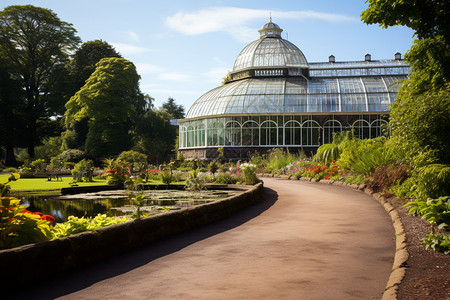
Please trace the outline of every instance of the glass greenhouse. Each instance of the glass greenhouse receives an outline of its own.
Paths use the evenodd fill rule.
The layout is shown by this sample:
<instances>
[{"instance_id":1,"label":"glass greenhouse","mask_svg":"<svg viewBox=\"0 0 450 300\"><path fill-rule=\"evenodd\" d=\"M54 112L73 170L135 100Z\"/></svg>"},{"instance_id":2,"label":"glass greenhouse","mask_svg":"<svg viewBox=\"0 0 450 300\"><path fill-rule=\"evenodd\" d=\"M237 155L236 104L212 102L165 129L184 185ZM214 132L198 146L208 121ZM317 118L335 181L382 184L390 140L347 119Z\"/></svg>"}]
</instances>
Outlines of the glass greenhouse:
<instances>
[{"instance_id":1,"label":"glass greenhouse","mask_svg":"<svg viewBox=\"0 0 450 300\"><path fill-rule=\"evenodd\" d=\"M270 21L260 29L260 38L246 46L235 60L233 71L229 73L225 84L207 92L194 102L188 111L185 119L179 120L180 129L179 150L187 158L209 159L217 157L217 148L223 148L226 159L247 159L250 152L262 152L274 147L282 147L294 150L303 149L310 152L322 144L331 142L333 133L351 129L360 138L371 138L383 135L388 122L389 106L395 100L401 80L406 79L410 69L399 53L394 54L394 60L372 60L370 54L366 54L364 61L337 62L332 54L328 62L308 63L302 51L290 42L281 38L282 29Z\"/></svg>"}]
</instances>

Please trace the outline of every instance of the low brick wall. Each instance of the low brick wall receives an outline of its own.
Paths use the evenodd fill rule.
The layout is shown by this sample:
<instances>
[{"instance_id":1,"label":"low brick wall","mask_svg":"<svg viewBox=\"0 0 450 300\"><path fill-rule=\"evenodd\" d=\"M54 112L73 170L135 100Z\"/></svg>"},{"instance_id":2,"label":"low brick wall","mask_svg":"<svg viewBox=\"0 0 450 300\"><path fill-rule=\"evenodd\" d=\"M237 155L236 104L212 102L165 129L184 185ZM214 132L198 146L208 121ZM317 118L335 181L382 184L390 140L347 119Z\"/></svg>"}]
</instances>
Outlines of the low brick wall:
<instances>
[{"instance_id":1,"label":"low brick wall","mask_svg":"<svg viewBox=\"0 0 450 300\"><path fill-rule=\"evenodd\" d=\"M64 271L89 265L95 262L153 242L163 238L218 221L260 201L262 197L263 184L259 183L255 186L241 186L242 192L237 195L206 204L191 207L172 212L165 213L121 224L115 225L54 240L0 251L0 282L6 287L22 286L26 283L51 277Z\"/></svg>"}]
</instances>

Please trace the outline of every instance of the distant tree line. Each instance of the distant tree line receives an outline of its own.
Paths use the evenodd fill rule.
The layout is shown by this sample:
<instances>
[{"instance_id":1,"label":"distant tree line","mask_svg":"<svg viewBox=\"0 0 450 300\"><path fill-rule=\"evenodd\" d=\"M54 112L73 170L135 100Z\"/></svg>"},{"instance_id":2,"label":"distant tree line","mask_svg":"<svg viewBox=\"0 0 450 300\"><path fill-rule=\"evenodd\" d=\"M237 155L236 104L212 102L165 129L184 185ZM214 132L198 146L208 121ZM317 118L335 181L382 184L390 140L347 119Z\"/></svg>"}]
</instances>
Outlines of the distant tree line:
<instances>
[{"instance_id":1,"label":"distant tree line","mask_svg":"<svg viewBox=\"0 0 450 300\"><path fill-rule=\"evenodd\" d=\"M152 97L141 92L139 86L140 78L133 63L125 59L107 42L98 40L82 43L75 28L70 24L61 20L51 10L30 5L14 5L5 8L0 14L0 143L6 165L16 165L15 148L26 148L30 159L44 152L56 154L72 149L81 150L94 159L116 156L123 151L132 149L162 160L174 150L178 130L169 123L171 119L179 119L184 117L184 107L176 104L174 98L169 98L159 110L155 109ZM52 147L43 151L42 147Z\"/></svg>"}]
</instances>

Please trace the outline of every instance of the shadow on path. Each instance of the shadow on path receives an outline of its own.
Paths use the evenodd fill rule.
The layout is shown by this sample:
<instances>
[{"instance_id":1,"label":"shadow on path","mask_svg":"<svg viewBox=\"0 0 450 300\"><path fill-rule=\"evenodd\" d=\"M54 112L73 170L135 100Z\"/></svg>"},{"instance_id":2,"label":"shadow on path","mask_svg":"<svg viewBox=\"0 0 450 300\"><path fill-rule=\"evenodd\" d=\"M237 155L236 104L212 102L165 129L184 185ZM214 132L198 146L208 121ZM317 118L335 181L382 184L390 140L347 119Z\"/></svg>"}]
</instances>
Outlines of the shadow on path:
<instances>
[{"instance_id":1,"label":"shadow on path","mask_svg":"<svg viewBox=\"0 0 450 300\"><path fill-rule=\"evenodd\" d=\"M182 233L176 235L126 253L114 258L108 259L86 268L73 271L68 273L62 274L57 278L45 281L25 288L18 293L16 290L11 299L52 299L66 295L93 285L98 282L108 279L133 270L161 257L174 253L190 245L239 226L258 216L270 208L278 199L278 195L274 190L264 187L263 199L258 203L245 209L226 219L192 230Z\"/></svg>"}]
</instances>

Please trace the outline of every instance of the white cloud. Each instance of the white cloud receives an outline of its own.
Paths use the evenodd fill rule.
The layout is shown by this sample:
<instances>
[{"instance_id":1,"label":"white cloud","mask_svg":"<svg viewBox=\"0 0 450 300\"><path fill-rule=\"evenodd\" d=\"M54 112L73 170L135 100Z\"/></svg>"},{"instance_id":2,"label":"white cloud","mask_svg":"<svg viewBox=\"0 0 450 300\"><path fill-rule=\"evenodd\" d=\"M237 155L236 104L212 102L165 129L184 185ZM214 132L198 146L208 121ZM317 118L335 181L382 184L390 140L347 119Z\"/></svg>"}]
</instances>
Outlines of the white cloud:
<instances>
[{"instance_id":1,"label":"white cloud","mask_svg":"<svg viewBox=\"0 0 450 300\"><path fill-rule=\"evenodd\" d=\"M214 68L204 74L208 82L214 83L218 85L220 85L223 80L224 77L226 77L230 70L227 68L220 67L218 68Z\"/></svg>"},{"instance_id":2,"label":"white cloud","mask_svg":"<svg viewBox=\"0 0 450 300\"><path fill-rule=\"evenodd\" d=\"M123 55L125 56L127 55L131 55L148 52L150 51L150 49L138 46L123 43L113 42L115 43L111 43L115 48L115 49Z\"/></svg>"},{"instance_id":3,"label":"white cloud","mask_svg":"<svg viewBox=\"0 0 450 300\"><path fill-rule=\"evenodd\" d=\"M120 31L122 35L123 35L129 40L133 42L139 42L139 37L137 33L131 30L124 30Z\"/></svg>"},{"instance_id":4,"label":"white cloud","mask_svg":"<svg viewBox=\"0 0 450 300\"><path fill-rule=\"evenodd\" d=\"M159 73L164 71L164 68L155 65L144 63L135 63L135 65L139 74L144 74Z\"/></svg>"},{"instance_id":5,"label":"white cloud","mask_svg":"<svg viewBox=\"0 0 450 300\"><path fill-rule=\"evenodd\" d=\"M178 73L172 73L168 72L170 73L163 73L159 75L159 78L163 80L176 81L187 81L191 79L191 76L186 74Z\"/></svg>"},{"instance_id":6,"label":"white cloud","mask_svg":"<svg viewBox=\"0 0 450 300\"><path fill-rule=\"evenodd\" d=\"M225 32L240 40L247 40L255 35L254 29L250 28L247 24L252 21L258 19L268 19L270 13L275 20L286 19L296 19L302 22L316 20L331 22L336 22L359 21L357 18L339 14L327 13L312 11L273 11L232 7L231 7L213 7L193 12L187 13L183 12L179 12L172 16L166 18L166 25L170 28L186 35L196 35L214 32Z\"/></svg>"}]
</instances>

